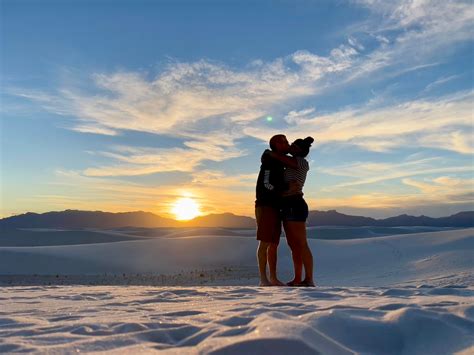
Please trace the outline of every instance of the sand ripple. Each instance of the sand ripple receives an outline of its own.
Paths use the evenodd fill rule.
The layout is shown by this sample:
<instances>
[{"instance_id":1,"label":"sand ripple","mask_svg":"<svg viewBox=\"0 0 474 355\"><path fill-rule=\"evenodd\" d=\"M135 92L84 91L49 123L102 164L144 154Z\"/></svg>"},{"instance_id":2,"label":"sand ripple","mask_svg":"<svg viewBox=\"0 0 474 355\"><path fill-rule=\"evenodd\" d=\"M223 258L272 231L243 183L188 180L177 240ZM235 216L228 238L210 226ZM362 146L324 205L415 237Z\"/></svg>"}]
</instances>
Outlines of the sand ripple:
<instances>
[{"instance_id":1,"label":"sand ripple","mask_svg":"<svg viewBox=\"0 0 474 355\"><path fill-rule=\"evenodd\" d=\"M322 287L314 289L242 287L236 286L208 287L73 286L51 287L3 287L0 303L0 353L29 351L55 353L88 352L142 352L234 354L246 353L299 354L327 353L334 354L366 353L375 354L443 354L469 350L474 344L474 288L452 285L448 287L432 287L360 288Z\"/></svg>"}]
</instances>

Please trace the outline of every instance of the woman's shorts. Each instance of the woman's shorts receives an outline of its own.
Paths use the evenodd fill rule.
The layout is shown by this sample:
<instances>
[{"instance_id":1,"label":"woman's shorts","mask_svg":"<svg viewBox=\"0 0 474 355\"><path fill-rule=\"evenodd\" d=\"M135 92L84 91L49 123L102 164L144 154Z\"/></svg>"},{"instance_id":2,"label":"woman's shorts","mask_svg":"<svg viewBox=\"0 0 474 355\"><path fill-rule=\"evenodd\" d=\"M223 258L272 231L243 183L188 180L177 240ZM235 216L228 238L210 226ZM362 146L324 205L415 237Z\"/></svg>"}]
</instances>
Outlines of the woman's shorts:
<instances>
[{"instance_id":1,"label":"woman's shorts","mask_svg":"<svg viewBox=\"0 0 474 355\"><path fill-rule=\"evenodd\" d=\"M293 221L304 222L307 220L309 211L308 210L308 206L304 199L302 195L295 196L284 197L282 200L282 221Z\"/></svg>"}]
</instances>

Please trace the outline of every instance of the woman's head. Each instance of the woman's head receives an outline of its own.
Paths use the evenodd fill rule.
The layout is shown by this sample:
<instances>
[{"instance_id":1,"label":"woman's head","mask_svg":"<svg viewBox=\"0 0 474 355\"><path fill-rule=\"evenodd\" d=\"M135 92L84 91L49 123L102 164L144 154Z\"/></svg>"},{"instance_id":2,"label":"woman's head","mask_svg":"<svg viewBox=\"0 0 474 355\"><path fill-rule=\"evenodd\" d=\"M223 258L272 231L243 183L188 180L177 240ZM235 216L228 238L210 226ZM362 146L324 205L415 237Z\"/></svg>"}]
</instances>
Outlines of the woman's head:
<instances>
[{"instance_id":1,"label":"woman's head","mask_svg":"<svg viewBox=\"0 0 474 355\"><path fill-rule=\"evenodd\" d=\"M304 139L298 139L294 141L291 145L290 150L290 152L293 156L306 157L309 153L310 148L314 140L312 137L307 137Z\"/></svg>"}]
</instances>

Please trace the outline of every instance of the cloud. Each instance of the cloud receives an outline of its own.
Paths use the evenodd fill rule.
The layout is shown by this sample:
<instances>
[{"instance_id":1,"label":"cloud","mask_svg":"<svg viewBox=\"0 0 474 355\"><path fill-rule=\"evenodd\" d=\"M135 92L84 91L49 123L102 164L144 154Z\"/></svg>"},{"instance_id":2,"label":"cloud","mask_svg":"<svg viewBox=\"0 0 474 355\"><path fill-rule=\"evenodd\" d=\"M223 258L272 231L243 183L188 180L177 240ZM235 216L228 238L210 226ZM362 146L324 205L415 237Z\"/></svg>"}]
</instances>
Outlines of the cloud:
<instances>
[{"instance_id":1,"label":"cloud","mask_svg":"<svg viewBox=\"0 0 474 355\"><path fill-rule=\"evenodd\" d=\"M314 113L315 109L316 108L309 108L304 110L296 111L290 111L284 118L284 119L288 124L292 125L299 124L302 120L307 119L310 115Z\"/></svg>"},{"instance_id":2,"label":"cloud","mask_svg":"<svg viewBox=\"0 0 474 355\"><path fill-rule=\"evenodd\" d=\"M337 176L342 176L352 178L347 182L332 185L324 189L324 191L340 191L346 188L356 186L379 183L385 181L392 180L421 175L430 175L446 173L464 173L472 171L472 167L466 166L442 166L444 161L440 158L427 158L411 161L407 161L400 163L381 163L359 162L345 165L328 167L318 167L317 171L327 174Z\"/></svg>"},{"instance_id":3,"label":"cloud","mask_svg":"<svg viewBox=\"0 0 474 355\"><path fill-rule=\"evenodd\" d=\"M448 203L465 202L474 202L474 179L462 179L449 176L441 176L433 179L426 179L422 181L408 178L401 180L405 184L414 187L425 195L430 195L439 197L443 196Z\"/></svg>"},{"instance_id":4,"label":"cloud","mask_svg":"<svg viewBox=\"0 0 474 355\"><path fill-rule=\"evenodd\" d=\"M257 180L257 173L253 174L238 174L230 176L221 171L207 170L203 170L192 174L193 178L192 181L193 186L201 186L226 188L229 189L237 187L243 187L252 188L252 193Z\"/></svg>"},{"instance_id":5,"label":"cloud","mask_svg":"<svg viewBox=\"0 0 474 355\"><path fill-rule=\"evenodd\" d=\"M429 84L425 87L424 92L430 91L431 90L435 87L443 84L450 81L460 77L460 75L453 75L446 77L442 77Z\"/></svg>"},{"instance_id":6,"label":"cloud","mask_svg":"<svg viewBox=\"0 0 474 355\"><path fill-rule=\"evenodd\" d=\"M59 90L57 94L16 90L12 90L13 94L35 101L48 110L56 113L75 116L78 121L70 128L76 131L103 134L110 134L124 130L132 130L183 137L188 137L193 134L193 128L202 120L216 119L234 123L252 121L260 117L277 104L281 104L293 98L314 94L318 89L316 83L328 75L343 71L351 66L351 58L358 53L351 47L344 45L334 49L328 57L322 57L306 51L299 51L289 56L265 63L261 62L240 70L232 69L221 63L202 60L192 63L171 62L163 71L150 80L146 75L134 72L118 72L110 74L92 74L93 94L81 92L74 88L64 88Z\"/></svg>"},{"instance_id":7,"label":"cloud","mask_svg":"<svg viewBox=\"0 0 474 355\"><path fill-rule=\"evenodd\" d=\"M371 151L387 151L402 147L424 147L445 149L464 154L473 152L472 140L468 132L472 131L472 101L474 97L474 92L462 92L456 94L430 100L421 100L408 101L400 104L368 110L363 106L357 109L353 108L325 115L316 115L310 118L298 120L298 124L288 127L285 131L291 137L300 137L311 134L315 137L318 144L329 143L340 143L356 145ZM278 133L279 130L266 127L250 127L245 129L246 134L264 140L270 135Z\"/></svg>"},{"instance_id":8,"label":"cloud","mask_svg":"<svg viewBox=\"0 0 474 355\"><path fill-rule=\"evenodd\" d=\"M390 67L396 72L403 73L404 69L400 70L400 68L426 65L428 58L444 58L458 43L470 41L474 27L474 9L470 3L465 1L435 0L397 0L393 1L375 0L354 0L357 4L367 7L373 14L369 19L355 28L352 37L366 38L368 33L381 45L370 52L348 79L349 81L361 78L385 68ZM384 74L375 76L375 80L380 80L383 76L391 75L388 69Z\"/></svg>"},{"instance_id":9,"label":"cloud","mask_svg":"<svg viewBox=\"0 0 474 355\"><path fill-rule=\"evenodd\" d=\"M330 56L323 57L306 51L298 51L288 56L268 62L258 61L241 69L231 68L222 63L205 60L190 63L170 62L160 73L153 77L148 73L127 72L103 73L93 74L89 83L90 90L86 91L71 87L60 88L56 93L45 93L40 91L13 89L10 93L35 102L48 111L73 118L68 127L79 132L106 135L119 135L124 131L130 130L177 137L184 140L184 147L165 149L124 149L120 152L109 151L99 153L120 162L105 166L91 167L85 170L85 175L96 176L140 175L164 171L193 171L205 160L220 161L244 155L246 151L236 148L236 140L244 137L243 127L254 122L269 112L293 99L315 94L324 85L315 85L332 75L336 75L350 67L352 59L358 52L345 44L331 50Z\"/></svg>"},{"instance_id":10,"label":"cloud","mask_svg":"<svg viewBox=\"0 0 474 355\"><path fill-rule=\"evenodd\" d=\"M403 192L397 191L391 192L387 191L363 193L357 193L346 196L336 196L332 193L329 197L322 194L316 198L309 198L308 203L311 208L322 209L336 209L342 212L363 214L378 217L387 217L402 213L419 214L426 214L434 216L444 216L464 210L471 210L474 205L474 179L470 178L463 179L450 176L439 176L439 177L422 179L406 178L402 179L403 184L415 188L416 192L407 191Z\"/></svg>"},{"instance_id":11,"label":"cloud","mask_svg":"<svg viewBox=\"0 0 474 355\"><path fill-rule=\"evenodd\" d=\"M415 215L423 214L435 217L445 216L462 211L472 210L474 203L474 193L468 193L449 196L452 200L447 200L445 195L426 195L391 193L377 193L357 194L346 197L325 197L311 198L307 199L310 209L325 210L331 210L335 209L340 212L345 213L369 216L380 218L385 218L404 213Z\"/></svg>"},{"instance_id":12,"label":"cloud","mask_svg":"<svg viewBox=\"0 0 474 355\"><path fill-rule=\"evenodd\" d=\"M116 146L111 151L99 152L100 155L107 157L116 162L115 164L103 166L95 168L88 168L83 172L87 176L132 176L143 175L161 172L193 172L203 161L214 161L218 162L244 155L244 151L236 149L232 145L232 141L220 140L213 141L209 140L191 141L187 141L183 144L189 148L150 148L122 146Z\"/></svg>"},{"instance_id":13,"label":"cloud","mask_svg":"<svg viewBox=\"0 0 474 355\"><path fill-rule=\"evenodd\" d=\"M178 183L172 182L165 184L158 181L154 184L146 185L116 178L112 179L103 177L85 176L79 171L69 170L57 170L49 185L59 192L52 194L29 195L23 199L29 206L29 210L45 210L70 208L99 209L110 211L122 211L145 210L153 212L166 217L173 217L171 210L174 202L179 198L185 196L193 198L199 203L204 214L213 213L222 213L231 211L237 214L253 216L254 191L253 187L256 179L255 175L230 176L220 171L202 171L191 176L190 180L196 180L192 185L188 182ZM251 189L249 183L254 179Z\"/></svg>"}]
</instances>

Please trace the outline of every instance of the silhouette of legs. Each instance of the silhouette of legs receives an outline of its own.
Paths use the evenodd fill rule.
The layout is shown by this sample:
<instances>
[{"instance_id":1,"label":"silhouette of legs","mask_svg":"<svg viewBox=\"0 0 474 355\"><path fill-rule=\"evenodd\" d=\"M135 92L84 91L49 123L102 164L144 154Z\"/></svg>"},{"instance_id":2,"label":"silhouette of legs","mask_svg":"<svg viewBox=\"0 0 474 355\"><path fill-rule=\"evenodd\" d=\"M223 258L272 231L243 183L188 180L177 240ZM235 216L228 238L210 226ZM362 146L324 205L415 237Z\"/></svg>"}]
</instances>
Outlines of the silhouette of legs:
<instances>
[{"instance_id":1,"label":"silhouette of legs","mask_svg":"<svg viewBox=\"0 0 474 355\"><path fill-rule=\"evenodd\" d=\"M283 224L289 245L292 251L293 261L295 269L295 279L289 283L293 285L310 286L314 286L313 275L313 257L307 241L306 228L305 222L293 221L284 221ZM301 263L303 264L305 271L305 277L303 281L301 281L302 274L301 269Z\"/></svg>"},{"instance_id":2,"label":"silhouette of legs","mask_svg":"<svg viewBox=\"0 0 474 355\"><path fill-rule=\"evenodd\" d=\"M293 280L287 283L288 286L295 286L301 282L302 280L302 275L303 263L302 259L301 252L294 241L285 229L286 233L287 242L291 250L294 269L294 276Z\"/></svg>"},{"instance_id":3,"label":"silhouette of legs","mask_svg":"<svg viewBox=\"0 0 474 355\"><path fill-rule=\"evenodd\" d=\"M276 275L277 261L277 252L278 244L260 241L257 251L257 258L259 267L260 279L260 286L283 286L284 284L280 281L278 279ZM268 266L269 264L270 278L267 277L266 266L268 262Z\"/></svg>"},{"instance_id":4,"label":"silhouette of legs","mask_svg":"<svg viewBox=\"0 0 474 355\"><path fill-rule=\"evenodd\" d=\"M260 241L259 244L257 251L257 257L259 269L260 279L260 286L271 286L271 284L267 277L266 269L267 261L267 250L270 244L271 243Z\"/></svg>"}]
</instances>

